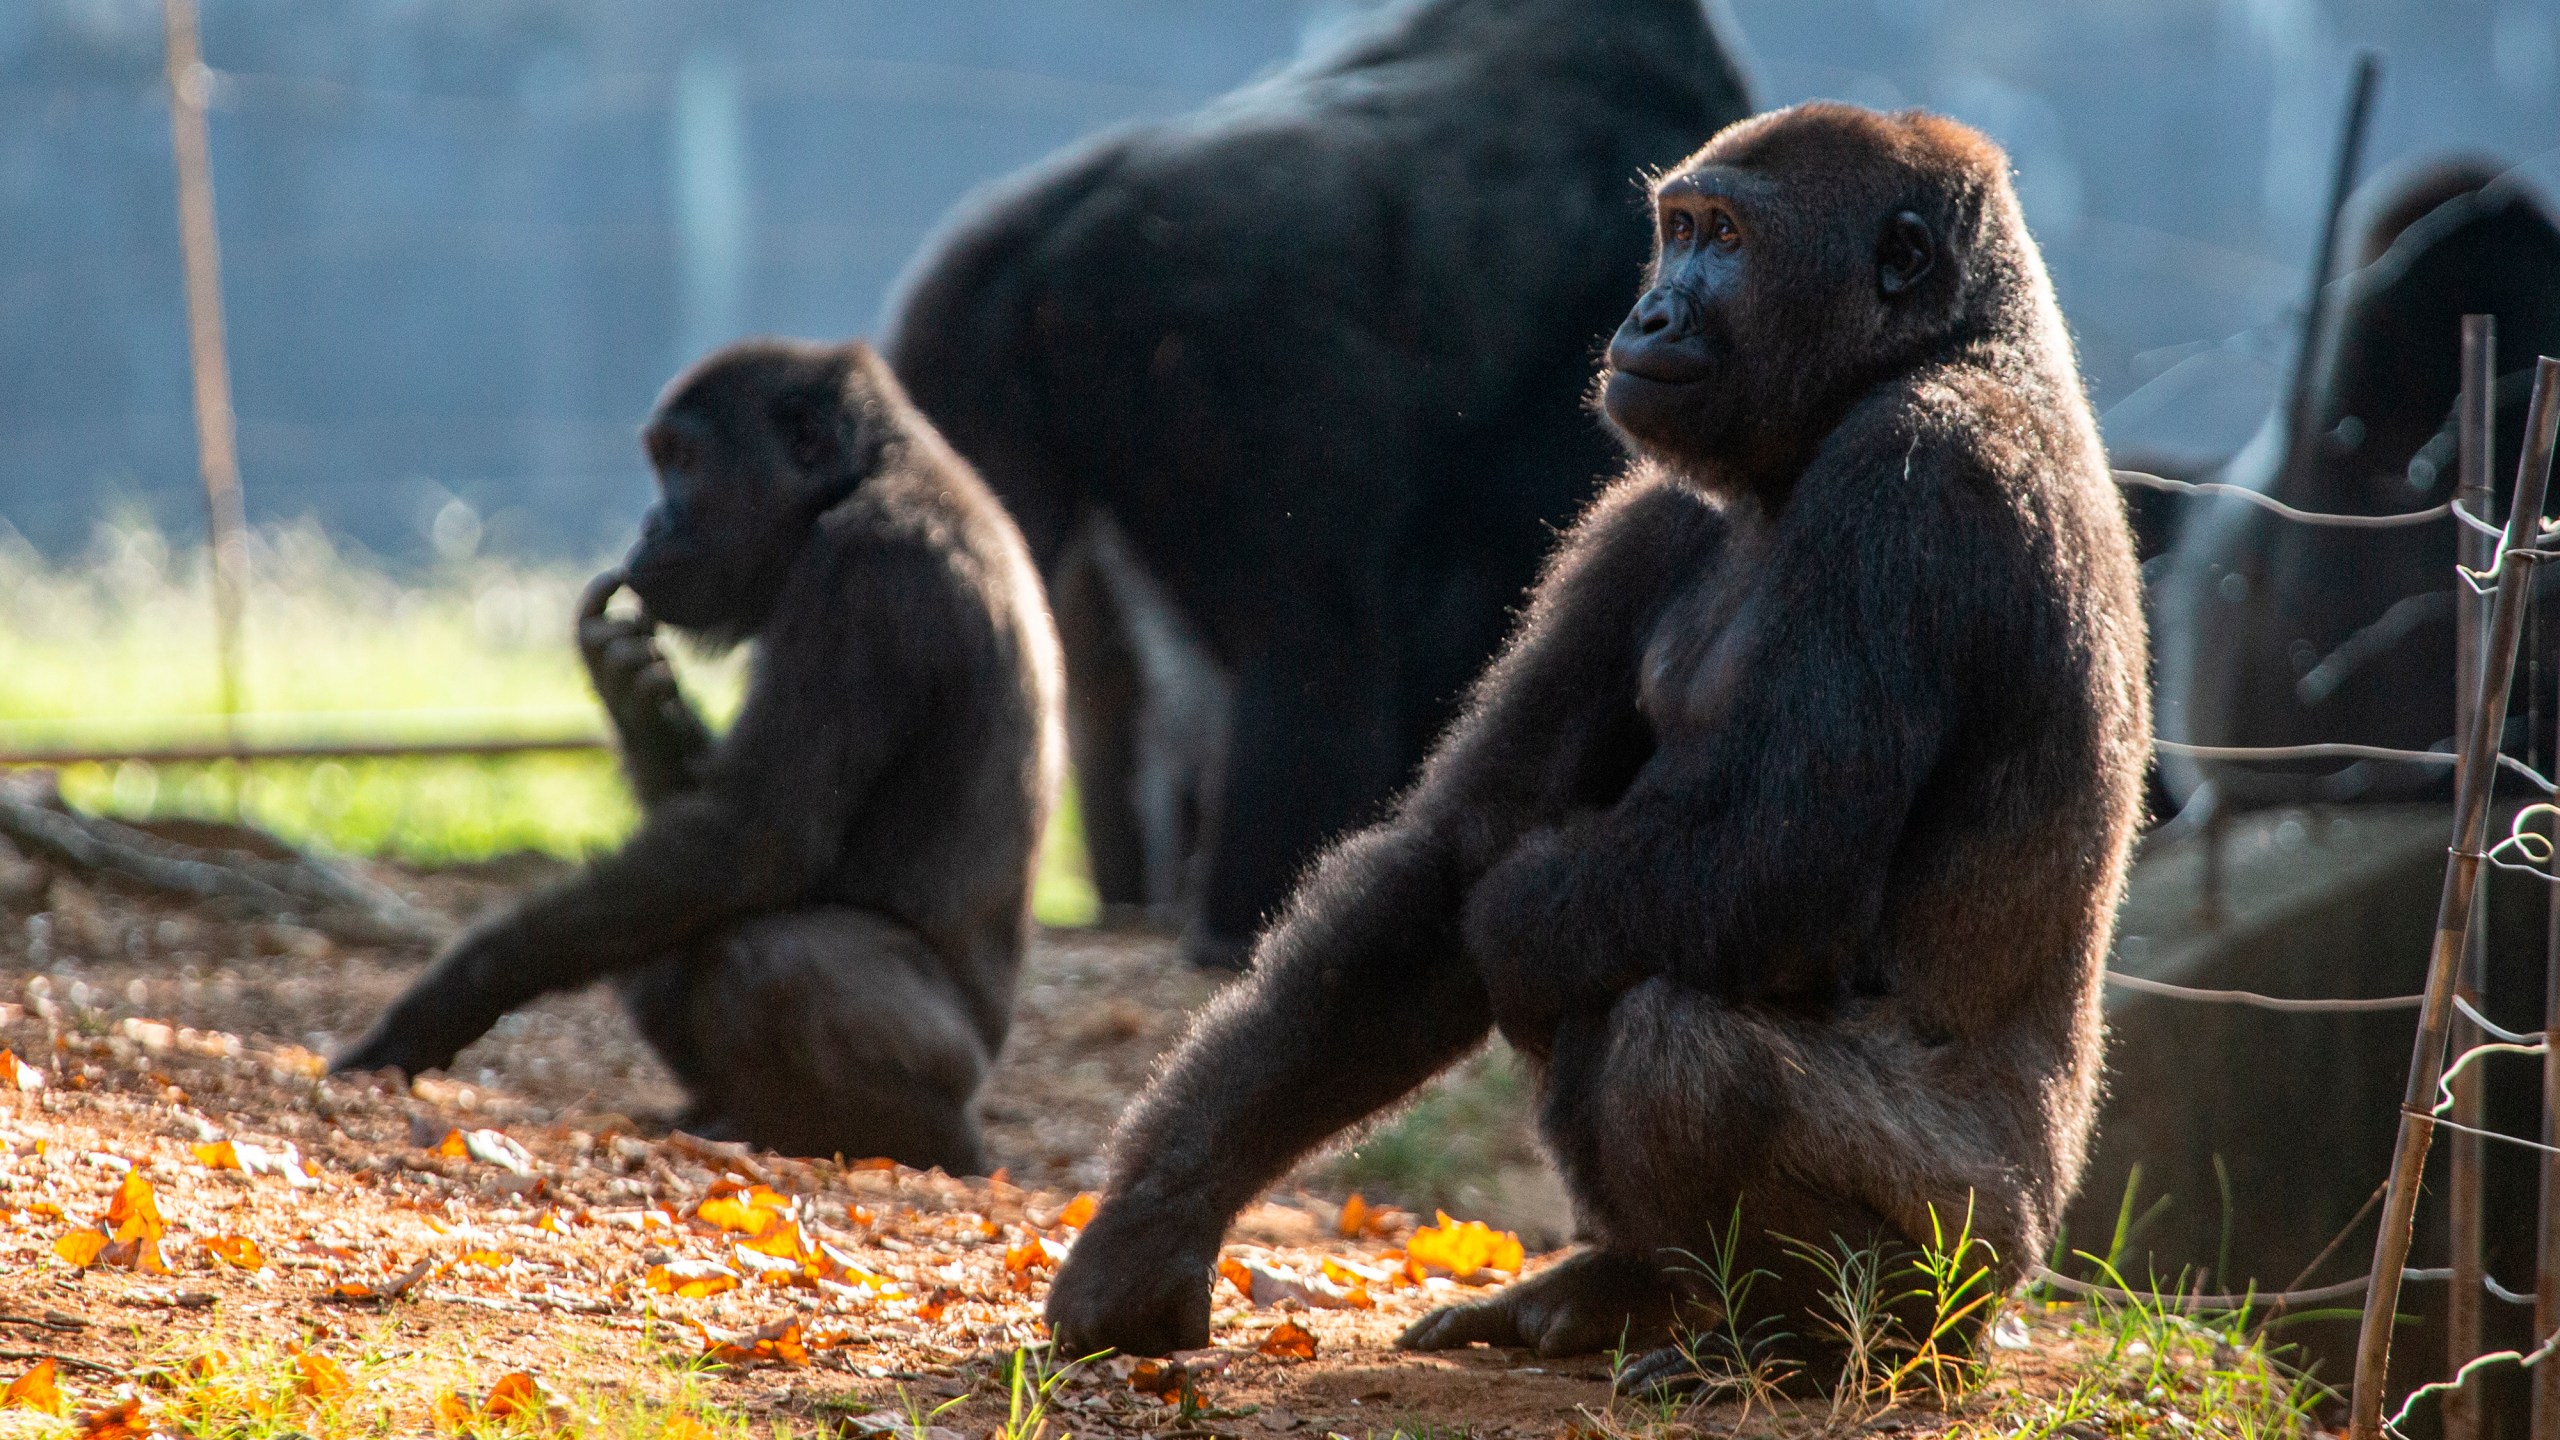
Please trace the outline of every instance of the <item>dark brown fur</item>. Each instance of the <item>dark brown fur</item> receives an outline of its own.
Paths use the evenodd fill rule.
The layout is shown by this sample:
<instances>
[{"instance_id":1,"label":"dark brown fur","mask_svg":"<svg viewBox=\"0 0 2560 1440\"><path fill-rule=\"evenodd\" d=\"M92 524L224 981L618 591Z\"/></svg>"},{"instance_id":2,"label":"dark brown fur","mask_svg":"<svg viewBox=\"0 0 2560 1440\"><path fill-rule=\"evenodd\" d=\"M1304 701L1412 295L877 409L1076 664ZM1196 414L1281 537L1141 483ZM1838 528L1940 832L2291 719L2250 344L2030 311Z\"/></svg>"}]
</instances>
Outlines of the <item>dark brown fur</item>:
<instances>
[{"instance_id":1,"label":"dark brown fur","mask_svg":"<svg viewBox=\"0 0 2560 1440\"><path fill-rule=\"evenodd\" d=\"M335 1067L437 1069L507 1011L542 994L612 977L644 1032L693 1094L688 1129L794 1153L874 1156L977 1173L986 1162L969 1104L1003 1039L1023 944L1034 859L1062 766L1057 643L1025 546L1001 507L923 419L869 348L751 341L720 351L672 383L646 433L665 494L625 567L591 589L579 639L646 815L623 849L464 935ZM716 740L683 700L650 635L659 620L718 642L756 641L753 679L737 722ZM625 578L649 612L629 620L603 611Z\"/></svg>"},{"instance_id":2,"label":"dark brown fur","mask_svg":"<svg viewBox=\"0 0 2560 1440\"><path fill-rule=\"evenodd\" d=\"M1262 941L1255 974L1218 1003L1122 1125L1109 1198L1054 1284L1047 1315L1070 1349L1162 1351L1206 1340L1206 1273L1228 1216L1308 1149L1401 1097L1499 1027L1539 1070L1542 1120L1593 1248L1484 1302L1435 1312L1405 1337L1423 1349L1480 1340L1562 1352L1661 1340L1682 1288L1673 1251L1705 1255L1740 1205L1748 1265L1791 1237L1918 1240L1971 1214L2005 1285L2039 1257L2080 1169L2100 1078L2098 987L2148 754L2144 639L2130 542L2059 314L1993 145L1950 121L1816 105L1734 125L1657 187L1664 228L1650 289L1613 345L1605 404L1639 457L1554 557L1514 638L1391 818L1333 849ZM1678 210L1737 220L1737 247L1712 255L1671 235ZM1773 1298L1794 1309L1811 1297L1791 1280Z\"/></svg>"}]
</instances>

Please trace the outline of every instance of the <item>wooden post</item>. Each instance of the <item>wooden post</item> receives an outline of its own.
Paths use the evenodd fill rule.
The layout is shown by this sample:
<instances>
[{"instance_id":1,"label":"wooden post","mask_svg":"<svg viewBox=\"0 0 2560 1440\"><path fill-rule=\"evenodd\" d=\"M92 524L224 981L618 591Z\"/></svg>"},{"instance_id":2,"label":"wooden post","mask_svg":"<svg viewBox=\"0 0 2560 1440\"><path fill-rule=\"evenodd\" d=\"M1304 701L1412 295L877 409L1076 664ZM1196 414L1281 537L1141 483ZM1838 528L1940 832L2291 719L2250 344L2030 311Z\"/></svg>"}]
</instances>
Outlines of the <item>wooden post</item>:
<instances>
[{"instance_id":1,"label":"wooden post","mask_svg":"<svg viewBox=\"0 0 2560 1440\"><path fill-rule=\"evenodd\" d=\"M2533 1336L2538 1344L2560 1329L2560 1154L2542 1153ZM2547 1360L2530 1369L2531 1440L2560 1440L2560 1361ZM2547 935L2545 1037L2560 1037L2560 891L2546 891L2550 896ZM2560 1057L2546 1052L2542 1067L2542 1143L2560 1149ZM2560 844L2560 817L2545 827L2554 844ZM2560 756L2560 743L2555 743L2554 756Z\"/></svg>"},{"instance_id":2,"label":"wooden post","mask_svg":"<svg viewBox=\"0 0 2560 1440\"><path fill-rule=\"evenodd\" d=\"M235 420L226 360L218 242L210 174L206 114L210 74L201 62L195 0L163 0L166 77L169 90L200 469L207 502L221 707L228 737L237 744L240 705L241 635L248 557L246 523L236 455Z\"/></svg>"},{"instance_id":3,"label":"wooden post","mask_svg":"<svg viewBox=\"0 0 2560 1440\"><path fill-rule=\"evenodd\" d=\"M2448 1375L2482 1352L2483 1142L2479 1136L2456 1130L2449 1138L2448 1231L2452 1273L2447 1303ZM2464 315L2461 320L2460 387L2456 418L2458 457L2457 503L2474 516L2495 523L2491 458L2495 371L2495 321L2492 315ZM2481 698L2482 649L2487 627L2488 599L2458 588L2455 735L2467 735ZM2480 1005L2485 973L2487 886L2477 891L2454 992L2475 1006ZM2443 1395L2444 1440L2479 1440L2478 1393L2467 1383ZM2477 1129L2484 1119L2481 1073L2474 1067L2456 1078L2453 1120ZM2494 558L2495 542L2469 525L2456 524L2459 563L2484 572ZM2457 1013L2452 1022L2452 1051L2458 1054L2486 1038Z\"/></svg>"},{"instance_id":4,"label":"wooden post","mask_svg":"<svg viewBox=\"0 0 2560 1440\"><path fill-rule=\"evenodd\" d=\"M2467 939L2486 839L2490 794L2516 663L2516 648L2534 568L2523 552L2536 546L2555 439L2560 437L2560 360L2541 357L2528 418L2527 439L2506 527L2474 724L2464 739L2454 830L2427 973L2424 1001L2402 1106L2383 1214L2368 1282L2357 1351L2350 1417L2352 1440L2380 1440L2391 1336L2422 1175L2435 1124L2432 1109L2445 1064L2453 988Z\"/></svg>"}]
</instances>

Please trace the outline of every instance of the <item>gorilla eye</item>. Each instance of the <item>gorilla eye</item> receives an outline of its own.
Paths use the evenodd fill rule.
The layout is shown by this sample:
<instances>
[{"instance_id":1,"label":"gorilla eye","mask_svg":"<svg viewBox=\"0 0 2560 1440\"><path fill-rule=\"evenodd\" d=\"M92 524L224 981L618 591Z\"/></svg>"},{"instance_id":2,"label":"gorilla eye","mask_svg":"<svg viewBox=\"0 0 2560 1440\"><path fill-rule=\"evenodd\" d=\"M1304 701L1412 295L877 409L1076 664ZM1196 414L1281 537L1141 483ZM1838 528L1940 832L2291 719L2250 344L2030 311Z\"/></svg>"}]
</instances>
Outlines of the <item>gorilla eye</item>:
<instances>
[{"instance_id":1,"label":"gorilla eye","mask_svg":"<svg viewBox=\"0 0 2560 1440\"><path fill-rule=\"evenodd\" d=\"M1665 223L1666 242L1673 245L1685 245L1693 241L1696 229L1695 220L1688 212L1674 210L1667 216Z\"/></svg>"},{"instance_id":2,"label":"gorilla eye","mask_svg":"<svg viewBox=\"0 0 2560 1440\"><path fill-rule=\"evenodd\" d=\"M1708 222L1709 242L1717 249L1728 252L1738 249L1741 243L1741 236L1730 215L1721 209L1711 212Z\"/></svg>"},{"instance_id":3,"label":"gorilla eye","mask_svg":"<svg viewBox=\"0 0 2560 1440\"><path fill-rule=\"evenodd\" d=\"M661 470L684 470L690 468L695 458L693 447L681 437L662 431L648 435L646 446L649 457L654 465Z\"/></svg>"}]
</instances>

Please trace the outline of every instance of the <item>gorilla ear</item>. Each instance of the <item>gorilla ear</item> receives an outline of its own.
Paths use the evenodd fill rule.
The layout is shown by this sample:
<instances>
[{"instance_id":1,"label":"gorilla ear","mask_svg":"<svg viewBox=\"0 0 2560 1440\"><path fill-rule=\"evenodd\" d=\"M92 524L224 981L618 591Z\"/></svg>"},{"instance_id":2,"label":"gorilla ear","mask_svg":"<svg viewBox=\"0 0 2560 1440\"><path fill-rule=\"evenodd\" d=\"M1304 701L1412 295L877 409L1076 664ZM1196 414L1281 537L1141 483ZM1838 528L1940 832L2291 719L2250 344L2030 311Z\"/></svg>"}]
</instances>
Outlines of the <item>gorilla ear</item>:
<instances>
[{"instance_id":1,"label":"gorilla ear","mask_svg":"<svg viewBox=\"0 0 2560 1440\"><path fill-rule=\"evenodd\" d=\"M795 466L805 473L819 473L833 468L840 455L837 406L831 393L818 390L796 390L778 397L773 406L773 420Z\"/></svg>"},{"instance_id":2,"label":"gorilla ear","mask_svg":"<svg viewBox=\"0 0 2560 1440\"><path fill-rule=\"evenodd\" d=\"M1909 293L1933 269L1937 252L1937 241L1928 223L1918 213L1905 209L1885 220L1877 250L1879 289L1889 299Z\"/></svg>"}]
</instances>

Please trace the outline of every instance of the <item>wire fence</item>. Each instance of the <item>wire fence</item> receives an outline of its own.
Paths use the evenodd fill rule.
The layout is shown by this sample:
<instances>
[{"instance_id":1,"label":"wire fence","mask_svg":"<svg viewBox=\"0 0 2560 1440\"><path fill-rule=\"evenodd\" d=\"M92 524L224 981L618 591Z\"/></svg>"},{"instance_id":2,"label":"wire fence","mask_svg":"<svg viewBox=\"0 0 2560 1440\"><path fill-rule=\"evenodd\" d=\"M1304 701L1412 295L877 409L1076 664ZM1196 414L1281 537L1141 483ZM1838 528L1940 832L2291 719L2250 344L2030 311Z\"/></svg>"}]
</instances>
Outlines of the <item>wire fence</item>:
<instances>
[{"instance_id":1,"label":"wire fence","mask_svg":"<svg viewBox=\"0 0 2560 1440\"><path fill-rule=\"evenodd\" d=\"M2246 503L2294 524L2353 530L2391 530L2453 518L2459 527L2456 579L2491 608L2463 607L2457 694L2461 749L2421 751L2341 742L2255 747L2158 741L2158 752L2193 760L2245 764L2331 759L2455 767L2457 788L2456 826L2426 992L2410 996L2302 998L2180 985L2109 968L2104 980L2117 989L2183 1002L2232 1005L2290 1014L2348 1014L2417 1009L2421 1019L2391 1176L2304 1273L2306 1278L2387 1198L2375 1263L2362 1277L2327 1285L2262 1293L2144 1296L2040 1270L2039 1281L2063 1293L2133 1303L2165 1304L2186 1311L2295 1309L2362 1295L2365 1305L2352 1402L2351 1432L2359 1438L2398 1433L2417 1404L2432 1396L2460 1397L2472 1377L2499 1363L2536 1371L2560 1351L2547 1300L2560 1236L2560 1185L2544 1184L2537 1285L2520 1290L2502 1284L2480 1264L2478 1224L2458 1225L2453 1266L2415 1269L2404 1265L2421 1167L2435 1128L2560 1159L2560 1146L2471 1123L2463 1086L2479 1061L2501 1053L2539 1058L2551 1068L2550 1029L2523 1033L2494 1024L2462 989L2460 967L2471 946L2477 875L2483 864L2560 888L2560 805L2539 802L2519 808L2504 838L2486 845L2486 813L2497 774L2513 774L2545 796L2557 793L2552 781L2502 749L2504 721L2533 568L2560 555L2549 543L2560 528L2541 516L2560 406L2560 362L2541 360L2510 523L2499 527L2465 503L2485 501L2493 336L2484 316L2465 321L2465 393L2456 415L2467 483L2444 505L2374 516L2301 510L2251 487L2116 471L2119 485ZM2453 1325L2452 1377L2416 1388L2387 1419L2379 1413L2397 1294L2403 1283L2444 1281L2537 1311L2535 1334L2547 1336L2530 1350L2464 1354L2464 1326ZM2455 1204L2479 1206L2478 1156L2456 1151ZM2446 1059L2450 1018L2457 1015L2478 1035ZM2560 918L2554 918L2551 993L2560 1000ZM2493 537L2485 565L2462 563ZM2545 1437L2548 1422L2538 1416L2534 1434Z\"/></svg>"}]
</instances>

